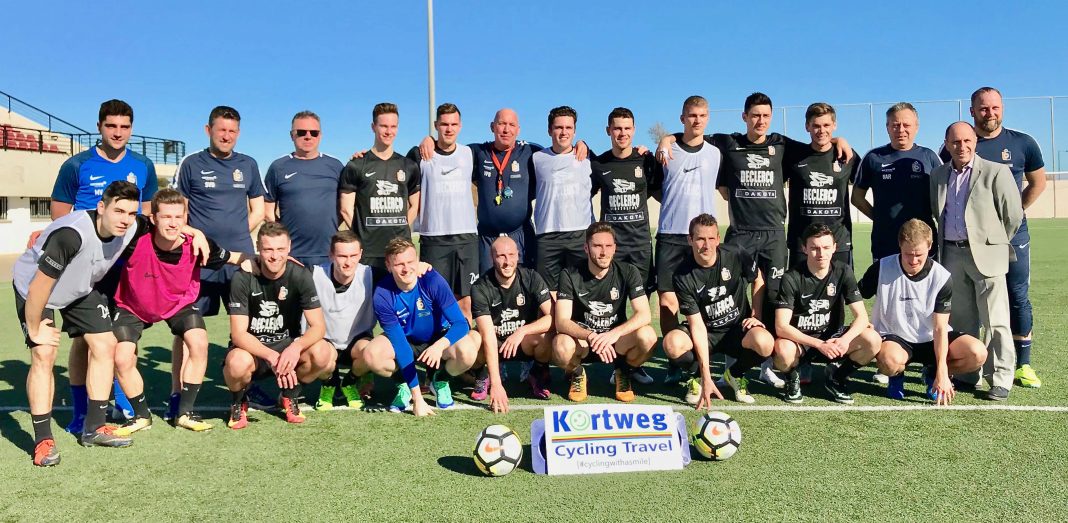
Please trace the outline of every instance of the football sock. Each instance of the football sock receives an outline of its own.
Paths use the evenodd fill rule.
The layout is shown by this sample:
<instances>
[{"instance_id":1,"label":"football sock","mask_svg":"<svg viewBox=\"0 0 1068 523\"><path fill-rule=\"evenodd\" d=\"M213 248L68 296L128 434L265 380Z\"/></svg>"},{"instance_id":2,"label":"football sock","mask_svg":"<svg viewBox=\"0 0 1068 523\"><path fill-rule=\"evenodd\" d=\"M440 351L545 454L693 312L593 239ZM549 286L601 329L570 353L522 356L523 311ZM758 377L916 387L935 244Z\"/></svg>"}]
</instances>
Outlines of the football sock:
<instances>
[{"instance_id":1,"label":"football sock","mask_svg":"<svg viewBox=\"0 0 1068 523\"><path fill-rule=\"evenodd\" d=\"M96 400L88 399L88 408L84 428L84 433L92 433L104 425L106 420L106 412L109 402L106 400Z\"/></svg>"},{"instance_id":2,"label":"football sock","mask_svg":"<svg viewBox=\"0 0 1068 523\"><path fill-rule=\"evenodd\" d=\"M231 391L233 404L237 405L243 403L245 400L245 398L247 387L237 391Z\"/></svg>"},{"instance_id":3,"label":"football sock","mask_svg":"<svg viewBox=\"0 0 1068 523\"><path fill-rule=\"evenodd\" d=\"M677 358L669 358L669 365L683 370L690 369L695 360L694 350L691 350L684 353Z\"/></svg>"},{"instance_id":4,"label":"football sock","mask_svg":"<svg viewBox=\"0 0 1068 523\"><path fill-rule=\"evenodd\" d=\"M114 379L113 386L116 406L123 411L126 415L136 414L130 399L127 397L117 379Z\"/></svg>"},{"instance_id":5,"label":"football sock","mask_svg":"<svg viewBox=\"0 0 1068 523\"><path fill-rule=\"evenodd\" d=\"M730 374L735 377L742 377L750 369L763 362L766 358L753 351L743 348L740 356L729 369Z\"/></svg>"},{"instance_id":6,"label":"football sock","mask_svg":"<svg viewBox=\"0 0 1068 523\"><path fill-rule=\"evenodd\" d=\"M144 393L129 398L129 401L137 418L150 418L151 414Z\"/></svg>"},{"instance_id":7,"label":"football sock","mask_svg":"<svg viewBox=\"0 0 1068 523\"><path fill-rule=\"evenodd\" d=\"M32 422L35 439L35 444L47 439L54 439L51 430L51 413L36 415L31 415Z\"/></svg>"},{"instance_id":8,"label":"football sock","mask_svg":"<svg viewBox=\"0 0 1068 523\"><path fill-rule=\"evenodd\" d=\"M85 385L71 385L71 389L73 408L73 417L76 418L80 417L84 418L88 409L88 400L87 389Z\"/></svg>"},{"instance_id":9,"label":"football sock","mask_svg":"<svg viewBox=\"0 0 1068 523\"><path fill-rule=\"evenodd\" d=\"M1017 358L1016 364L1017 368L1021 367L1023 365L1029 365L1031 362L1031 354L1032 340L1028 339L1023 340L1013 340L1016 352Z\"/></svg>"},{"instance_id":10,"label":"football sock","mask_svg":"<svg viewBox=\"0 0 1068 523\"><path fill-rule=\"evenodd\" d=\"M834 379L839 382L845 382L849 376L862 366L846 356L842 360L839 367L834 371L833 376ZM811 350L808 352L817 352Z\"/></svg>"},{"instance_id":11,"label":"football sock","mask_svg":"<svg viewBox=\"0 0 1068 523\"><path fill-rule=\"evenodd\" d=\"M183 382L181 385L181 393L179 401L179 415L192 412L195 401L202 385L203 384L192 384Z\"/></svg>"},{"instance_id":12,"label":"football sock","mask_svg":"<svg viewBox=\"0 0 1068 523\"><path fill-rule=\"evenodd\" d=\"M298 383L291 388L281 389L282 396L291 400L296 401L299 397L300 393L302 389L302 384L298 382Z\"/></svg>"}]
</instances>

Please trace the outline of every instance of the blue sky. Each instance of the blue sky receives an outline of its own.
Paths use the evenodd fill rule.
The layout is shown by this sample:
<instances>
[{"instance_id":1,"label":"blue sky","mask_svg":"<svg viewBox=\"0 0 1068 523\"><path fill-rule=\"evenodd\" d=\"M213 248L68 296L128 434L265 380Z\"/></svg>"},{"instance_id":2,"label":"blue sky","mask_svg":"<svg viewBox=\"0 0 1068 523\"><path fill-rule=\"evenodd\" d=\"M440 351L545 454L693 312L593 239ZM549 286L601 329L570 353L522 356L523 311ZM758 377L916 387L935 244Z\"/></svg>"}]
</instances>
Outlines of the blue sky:
<instances>
[{"instance_id":1,"label":"blue sky","mask_svg":"<svg viewBox=\"0 0 1068 523\"><path fill-rule=\"evenodd\" d=\"M966 98L978 85L995 85L1008 97L1068 95L1063 23L1068 7L1064 2L929 2L921 3L797 2L532 2L439 0L435 3L437 102L454 101L464 113L463 142L485 142L494 110L509 105L520 113L523 139L547 144L545 116L551 107L567 104L579 111L578 132L597 152L608 147L603 121L613 106L629 106L637 115L638 142L649 143L645 130L658 120L676 130L681 101L691 93L706 96L713 109L737 109L746 95L758 89L770 95L778 108L825 101L835 104ZM0 89L85 128L92 128L100 101L115 97L129 101L135 108L135 133L184 140L190 151L208 144L202 129L211 108L222 103L240 110L244 119L238 149L257 158L264 172L270 161L292 149L287 132L292 113L311 108L324 118L323 151L341 157L370 145L370 110L377 101L393 101L401 108L401 125L396 147L403 152L427 133L426 1L182 2L111 2L112 11L101 10L98 2L82 1L17 2L4 7L6 53L0 53ZM1031 132L1039 139L1051 168L1055 149L1050 143L1048 101L1006 102L1006 125ZM937 148L944 126L956 119L957 104L920 105L921 144ZM869 148L867 107L840 107L840 130L861 153ZM713 111L710 131L744 131L736 111ZM1068 97L1057 103L1058 149L1068 150ZM803 139L803 107L785 114L788 134ZM887 141L880 125L873 136L876 146ZM782 130L783 112L776 110L777 130Z\"/></svg>"}]
</instances>

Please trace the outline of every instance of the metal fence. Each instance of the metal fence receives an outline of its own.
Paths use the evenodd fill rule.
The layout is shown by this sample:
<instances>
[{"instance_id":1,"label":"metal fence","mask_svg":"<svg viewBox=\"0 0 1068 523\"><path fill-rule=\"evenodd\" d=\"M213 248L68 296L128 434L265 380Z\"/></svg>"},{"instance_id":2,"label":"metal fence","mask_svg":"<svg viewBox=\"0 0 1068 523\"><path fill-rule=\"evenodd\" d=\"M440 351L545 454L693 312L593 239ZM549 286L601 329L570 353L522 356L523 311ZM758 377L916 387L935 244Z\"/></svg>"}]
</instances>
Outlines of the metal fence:
<instances>
[{"instance_id":1,"label":"metal fence","mask_svg":"<svg viewBox=\"0 0 1068 523\"><path fill-rule=\"evenodd\" d=\"M127 145L127 149L141 154L158 164L177 164L185 155L186 146L183 141L136 135L132 135ZM100 141L100 133L95 133L74 135L74 138L82 149L96 146Z\"/></svg>"},{"instance_id":2,"label":"metal fence","mask_svg":"<svg viewBox=\"0 0 1068 523\"><path fill-rule=\"evenodd\" d=\"M1004 97L1004 125L1032 135L1042 148L1047 171L1068 170L1068 117L1068 96L1044 96L1040 97ZM845 137L856 150L862 154L866 151L889 142L885 127L885 111L895 102L833 103L837 114L837 136ZM916 142L937 151L943 142L945 128L951 123L961 120L970 121L970 99L950 99L944 100L909 101L918 109L920 124ZM776 107L772 129L804 141L808 141L804 125L807 106L796 105ZM743 111L739 109L713 109L709 129L721 129L720 122L735 121ZM1063 133L1057 134L1058 127Z\"/></svg>"}]
</instances>

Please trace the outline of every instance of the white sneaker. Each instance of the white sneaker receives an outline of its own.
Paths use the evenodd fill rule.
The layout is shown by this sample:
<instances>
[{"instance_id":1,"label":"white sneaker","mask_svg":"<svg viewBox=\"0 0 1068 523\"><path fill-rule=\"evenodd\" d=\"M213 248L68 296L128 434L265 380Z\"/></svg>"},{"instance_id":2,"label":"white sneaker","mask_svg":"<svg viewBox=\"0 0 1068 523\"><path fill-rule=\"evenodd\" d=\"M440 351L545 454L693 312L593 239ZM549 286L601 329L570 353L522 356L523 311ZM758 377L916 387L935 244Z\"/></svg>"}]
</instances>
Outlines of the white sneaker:
<instances>
[{"instance_id":1,"label":"white sneaker","mask_svg":"<svg viewBox=\"0 0 1068 523\"><path fill-rule=\"evenodd\" d=\"M735 400L741 403L751 404L755 402L755 398L749 394L747 389L748 381L745 377L733 377L729 371L724 373L723 378L727 386L734 392Z\"/></svg>"},{"instance_id":2,"label":"white sneaker","mask_svg":"<svg viewBox=\"0 0 1068 523\"><path fill-rule=\"evenodd\" d=\"M889 377L881 373L876 372L873 376L873 381L877 383L885 385L889 383Z\"/></svg>"},{"instance_id":3,"label":"white sneaker","mask_svg":"<svg viewBox=\"0 0 1068 523\"><path fill-rule=\"evenodd\" d=\"M785 387L785 381L776 375L773 369L773 360L768 357L761 365L760 380L772 386L777 389L781 389Z\"/></svg>"}]
</instances>

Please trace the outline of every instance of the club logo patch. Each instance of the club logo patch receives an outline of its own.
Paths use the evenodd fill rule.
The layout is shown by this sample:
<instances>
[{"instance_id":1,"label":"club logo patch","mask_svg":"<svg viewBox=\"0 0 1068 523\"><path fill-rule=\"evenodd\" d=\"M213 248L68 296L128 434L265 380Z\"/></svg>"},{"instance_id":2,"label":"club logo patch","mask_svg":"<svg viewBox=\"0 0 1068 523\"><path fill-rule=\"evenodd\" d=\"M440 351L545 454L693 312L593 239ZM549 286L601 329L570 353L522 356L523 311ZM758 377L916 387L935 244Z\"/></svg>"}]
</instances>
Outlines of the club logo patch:
<instances>
[{"instance_id":1,"label":"club logo patch","mask_svg":"<svg viewBox=\"0 0 1068 523\"><path fill-rule=\"evenodd\" d=\"M521 306L525 305L526 299L525 301L525 297L523 294L519 294L516 298L516 302L517 306Z\"/></svg>"},{"instance_id":2,"label":"club logo patch","mask_svg":"<svg viewBox=\"0 0 1068 523\"><path fill-rule=\"evenodd\" d=\"M406 178L406 174L404 170L398 170L397 174L396 175L398 182L404 182Z\"/></svg>"},{"instance_id":3,"label":"club logo patch","mask_svg":"<svg viewBox=\"0 0 1068 523\"><path fill-rule=\"evenodd\" d=\"M729 281L731 278L731 273L729 269L725 267L721 269L721 280L724 281Z\"/></svg>"},{"instance_id":4,"label":"club logo patch","mask_svg":"<svg viewBox=\"0 0 1068 523\"><path fill-rule=\"evenodd\" d=\"M641 166L636 166L634 170L634 174L635 178L642 178L643 174L643 171Z\"/></svg>"},{"instance_id":5,"label":"club logo patch","mask_svg":"<svg viewBox=\"0 0 1068 523\"><path fill-rule=\"evenodd\" d=\"M616 287L612 287L610 291L610 299L615 300L619 299L619 292L617 288Z\"/></svg>"},{"instance_id":6,"label":"club logo patch","mask_svg":"<svg viewBox=\"0 0 1068 523\"><path fill-rule=\"evenodd\" d=\"M278 295L278 300L283 301L287 298L288 294L288 290L285 286L281 286Z\"/></svg>"},{"instance_id":7,"label":"club logo patch","mask_svg":"<svg viewBox=\"0 0 1068 523\"><path fill-rule=\"evenodd\" d=\"M831 283L827 283L829 284L826 287L826 296L831 297L835 296L836 292L836 288L835 284Z\"/></svg>"},{"instance_id":8,"label":"club logo patch","mask_svg":"<svg viewBox=\"0 0 1068 523\"><path fill-rule=\"evenodd\" d=\"M235 169L232 174L233 181L238 183L243 182L244 178L244 176L241 170L239 169Z\"/></svg>"}]
</instances>

